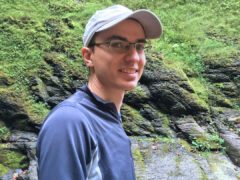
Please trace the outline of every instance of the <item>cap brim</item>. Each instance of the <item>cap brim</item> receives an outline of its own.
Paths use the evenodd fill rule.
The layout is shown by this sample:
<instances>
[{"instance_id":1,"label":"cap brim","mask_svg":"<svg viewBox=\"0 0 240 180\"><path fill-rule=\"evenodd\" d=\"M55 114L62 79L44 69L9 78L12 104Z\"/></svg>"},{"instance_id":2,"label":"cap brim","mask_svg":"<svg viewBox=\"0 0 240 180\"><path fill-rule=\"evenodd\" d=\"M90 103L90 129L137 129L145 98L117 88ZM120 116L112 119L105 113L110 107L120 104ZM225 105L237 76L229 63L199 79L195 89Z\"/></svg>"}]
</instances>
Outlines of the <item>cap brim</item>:
<instances>
[{"instance_id":1,"label":"cap brim","mask_svg":"<svg viewBox=\"0 0 240 180\"><path fill-rule=\"evenodd\" d=\"M104 25L95 32L99 32L105 30L106 30L116 25L124 20L131 18L135 19L136 20L141 24L143 28L145 33L145 37L148 39L152 39L160 37L162 33L163 29L160 21L157 16L150 12L150 11L143 9L142 10L138 10L120 17Z\"/></svg>"}]
</instances>

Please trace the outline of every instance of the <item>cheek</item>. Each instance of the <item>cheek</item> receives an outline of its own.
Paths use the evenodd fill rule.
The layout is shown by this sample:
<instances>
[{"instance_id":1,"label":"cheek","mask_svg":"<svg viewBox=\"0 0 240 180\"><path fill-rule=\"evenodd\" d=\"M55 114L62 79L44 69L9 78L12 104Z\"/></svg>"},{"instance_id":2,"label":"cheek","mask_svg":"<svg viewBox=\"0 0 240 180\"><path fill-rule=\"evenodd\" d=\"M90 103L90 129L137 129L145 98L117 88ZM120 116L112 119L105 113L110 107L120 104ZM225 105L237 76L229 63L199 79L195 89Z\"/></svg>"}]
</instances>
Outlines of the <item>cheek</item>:
<instances>
[{"instance_id":1,"label":"cheek","mask_svg":"<svg viewBox=\"0 0 240 180\"><path fill-rule=\"evenodd\" d=\"M109 65L111 61L109 60L111 60L111 56L108 56L110 55L104 52L98 50L100 49L95 49L95 51L92 61L93 59L93 64L94 68L107 68Z\"/></svg>"},{"instance_id":2,"label":"cheek","mask_svg":"<svg viewBox=\"0 0 240 180\"><path fill-rule=\"evenodd\" d=\"M140 65L143 69L146 63L146 59L145 54L141 56L140 57L139 65Z\"/></svg>"},{"instance_id":3,"label":"cheek","mask_svg":"<svg viewBox=\"0 0 240 180\"><path fill-rule=\"evenodd\" d=\"M139 62L139 69L140 67L139 71L140 69L139 78L142 76L146 62L146 61L145 57L143 60L142 58Z\"/></svg>"}]
</instances>

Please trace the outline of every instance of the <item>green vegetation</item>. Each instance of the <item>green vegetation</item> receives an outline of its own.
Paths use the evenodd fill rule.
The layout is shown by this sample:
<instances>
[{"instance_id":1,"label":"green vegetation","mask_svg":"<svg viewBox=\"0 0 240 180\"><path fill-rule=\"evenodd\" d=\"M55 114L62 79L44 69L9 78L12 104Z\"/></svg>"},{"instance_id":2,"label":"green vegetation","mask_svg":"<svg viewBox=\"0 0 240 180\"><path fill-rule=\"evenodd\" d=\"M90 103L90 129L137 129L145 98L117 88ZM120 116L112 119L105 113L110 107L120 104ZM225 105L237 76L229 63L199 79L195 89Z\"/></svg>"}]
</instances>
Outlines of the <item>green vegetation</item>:
<instances>
[{"instance_id":1,"label":"green vegetation","mask_svg":"<svg viewBox=\"0 0 240 180\"><path fill-rule=\"evenodd\" d=\"M204 151L219 150L225 150L223 146L224 142L224 140L223 139L218 136L220 135L214 134L210 134L212 135L208 135L207 138L193 138L192 143L193 148L200 151Z\"/></svg>"},{"instance_id":2,"label":"green vegetation","mask_svg":"<svg viewBox=\"0 0 240 180\"><path fill-rule=\"evenodd\" d=\"M150 122L145 120L136 109L132 108L132 107L125 104L124 104L122 108L123 120L123 126L127 133L128 132L134 132L135 134L142 135L148 135L150 130L151 133L152 132L154 132L154 128L152 126Z\"/></svg>"},{"instance_id":3,"label":"green vegetation","mask_svg":"<svg viewBox=\"0 0 240 180\"><path fill-rule=\"evenodd\" d=\"M0 176L7 173L10 169L20 169L18 168L26 169L28 166L28 161L26 157L27 156L22 155L21 153L4 149L0 149Z\"/></svg>"},{"instance_id":4,"label":"green vegetation","mask_svg":"<svg viewBox=\"0 0 240 180\"><path fill-rule=\"evenodd\" d=\"M137 86L133 91L130 91L125 94L128 95L129 94L135 97L135 98L144 99L142 100L147 99L149 98L149 94L146 93L146 90L145 92L141 86Z\"/></svg>"},{"instance_id":5,"label":"green vegetation","mask_svg":"<svg viewBox=\"0 0 240 180\"><path fill-rule=\"evenodd\" d=\"M6 126L2 126L0 123L0 142L6 141L10 135L10 131Z\"/></svg>"},{"instance_id":6,"label":"green vegetation","mask_svg":"<svg viewBox=\"0 0 240 180\"><path fill-rule=\"evenodd\" d=\"M144 160L140 150L138 149L134 149L134 151L132 152L134 160L137 164L141 166L141 168L145 169L144 168L145 164L144 165Z\"/></svg>"},{"instance_id":7,"label":"green vegetation","mask_svg":"<svg viewBox=\"0 0 240 180\"><path fill-rule=\"evenodd\" d=\"M50 59L58 62L61 66L65 68L64 81L67 82L71 81L71 75L86 78L87 72L83 65L81 58L81 50L82 42L81 37L88 18L98 9L114 4L122 4L134 9L143 8L149 8L159 16L164 26L164 33L162 38L151 43L153 47L151 51L160 52L164 55L163 61L167 65L182 73L191 73L194 75L190 80L197 94L201 100L207 102L208 96L207 82L203 78L201 73L204 71L204 64L210 62L223 63L227 63L239 55L240 39L238 35L240 28L238 19L240 4L237 0L224 1L220 2L216 0L211 1L199 0L184 1L176 0L170 2L166 2L161 0L140 0L132 2L125 0L101 0L96 3L96 0L84 1L63 0L57 1L39 1L9 0L5 1L1 0L0 17L0 63L0 71L10 78L14 80L14 82L10 89L14 95L21 93L21 98L31 106L34 104L33 108L31 112L39 111L38 106L43 110L44 114L48 111L48 107L39 103L31 95L29 91L29 85L31 77L43 76L47 73L51 73L52 69L44 59ZM141 91L135 91L143 95Z\"/></svg>"},{"instance_id":8,"label":"green vegetation","mask_svg":"<svg viewBox=\"0 0 240 180\"><path fill-rule=\"evenodd\" d=\"M189 80L189 83L193 89L196 95L202 100L206 103L207 101L208 103L208 94L209 92L206 80L204 78L200 77L196 78L191 78L187 79Z\"/></svg>"}]
</instances>

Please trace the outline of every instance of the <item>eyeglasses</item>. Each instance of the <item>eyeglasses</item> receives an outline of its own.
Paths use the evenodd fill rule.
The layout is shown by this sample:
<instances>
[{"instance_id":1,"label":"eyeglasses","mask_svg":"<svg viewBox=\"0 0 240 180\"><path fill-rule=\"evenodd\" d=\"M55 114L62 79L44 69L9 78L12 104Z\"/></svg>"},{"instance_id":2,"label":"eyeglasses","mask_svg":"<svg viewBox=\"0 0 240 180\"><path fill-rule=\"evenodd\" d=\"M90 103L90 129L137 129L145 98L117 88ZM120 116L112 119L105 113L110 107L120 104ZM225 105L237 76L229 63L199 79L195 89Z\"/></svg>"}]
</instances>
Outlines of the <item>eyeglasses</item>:
<instances>
[{"instance_id":1,"label":"eyeglasses","mask_svg":"<svg viewBox=\"0 0 240 180\"><path fill-rule=\"evenodd\" d=\"M144 50L145 49L149 47L150 46L146 46L146 42L142 42L130 43L131 42L120 40L114 39L112 40L100 43L94 43L89 46L99 46L104 45L110 49L112 51L118 53L125 53L129 51L132 45L135 48L138 53L142 53Z\"/></svg>"}]
</instances>

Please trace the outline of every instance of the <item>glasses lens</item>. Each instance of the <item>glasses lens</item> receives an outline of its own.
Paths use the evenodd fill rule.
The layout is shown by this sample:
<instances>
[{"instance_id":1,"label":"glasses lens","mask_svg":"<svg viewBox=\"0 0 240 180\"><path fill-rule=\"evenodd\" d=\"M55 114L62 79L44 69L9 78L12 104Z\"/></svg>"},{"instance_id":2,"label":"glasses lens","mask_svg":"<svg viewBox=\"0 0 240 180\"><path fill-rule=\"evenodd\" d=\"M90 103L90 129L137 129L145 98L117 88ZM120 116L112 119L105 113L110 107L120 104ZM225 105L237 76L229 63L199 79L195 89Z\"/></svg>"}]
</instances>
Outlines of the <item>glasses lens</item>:
<instances>
[{"instance_id":1,"label":"glasses lens","mask_svg":"<svg viewBox=\"0 0 240 180\"><path fill-rule=\"evenodd\" d=\"M138 52L142 52L143 51L145 47L145 43L136 43L136 46L135 44L136 49Z\"/></svg>"},{"instance_id":2,"label":"glasses lens","mask_svg":"<svg viewBox=\"0 0 240 180\"><path fill-rule=\"evenodd\" d=\"M122 53L126 53L131 47L132 45L135 49L136 47L137 52L143 52L145 48L145 43L143 42L134 43L130 43L126 41L118 40L111 40L108 45L108 46L113 52Z\"/></svg>"},{"instance_id":3,"label":"glasses lens","mask_svg":"<svg viewBox=\"0 0 240 180\"><path fill-rule=\"evenodd\" d=\"M111 40L109 44L109 46L113 51L120 52L124 52L128 49L129 43L124 41L118 40Z\"/></svg>"}]
</instances>

